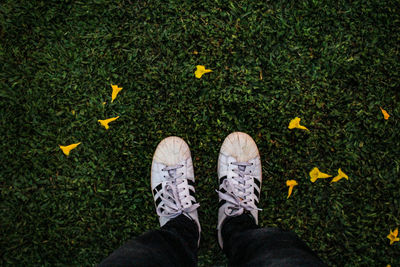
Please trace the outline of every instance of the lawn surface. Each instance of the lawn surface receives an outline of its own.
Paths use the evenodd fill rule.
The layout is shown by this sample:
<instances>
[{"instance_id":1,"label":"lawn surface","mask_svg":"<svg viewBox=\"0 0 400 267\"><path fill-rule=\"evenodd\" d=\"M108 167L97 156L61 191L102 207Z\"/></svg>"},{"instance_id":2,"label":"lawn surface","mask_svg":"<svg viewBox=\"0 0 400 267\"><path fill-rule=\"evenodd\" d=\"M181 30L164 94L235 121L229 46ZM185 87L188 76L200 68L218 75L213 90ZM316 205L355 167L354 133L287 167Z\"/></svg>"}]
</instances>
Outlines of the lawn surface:
<instances>
[{"instance_id":1,"label":"lawn surface","mask_svg":"<svg viewBox=\"0 0 400 267\"><path fill-rule=\"evenodd\" d=\"M28 1L2 0L0 6L0 148L1 168L0 265L94 265L131 237L159 226L150 189L150 169L153 153L159 141L170 135L181 136L191 147L197 182L197 198L201 205L199 211L203 232L198 265L223 264L227 261L216 243L217 199L216 163L220 146L226 135L234 131L244 131L251 135L259 146L263 167L263 181L260 220L261 226L275 226L294 231L329 265L348 266L400 266L400 242L390 246L386 235L400 225L400 74L400 6L398 1L317 1L210 1L137 1L131 0L61 1ZM323 172L335 175L340 167L349 177L331 185L328 178L311 183L308 174L315 165ZM288 130L289 121L297 116L310 131ZM67 158L57 145L83 142ZM204 65L214 71L197 80L194 76L195 65ZM120 116L106 131L96 120ZM299 184L287 200L287 179L296 179ZM111 104L111 84L117 84L124 88ZM391 117L385 121L379 107L388 111Z\"/></svg>"}]
</instances>

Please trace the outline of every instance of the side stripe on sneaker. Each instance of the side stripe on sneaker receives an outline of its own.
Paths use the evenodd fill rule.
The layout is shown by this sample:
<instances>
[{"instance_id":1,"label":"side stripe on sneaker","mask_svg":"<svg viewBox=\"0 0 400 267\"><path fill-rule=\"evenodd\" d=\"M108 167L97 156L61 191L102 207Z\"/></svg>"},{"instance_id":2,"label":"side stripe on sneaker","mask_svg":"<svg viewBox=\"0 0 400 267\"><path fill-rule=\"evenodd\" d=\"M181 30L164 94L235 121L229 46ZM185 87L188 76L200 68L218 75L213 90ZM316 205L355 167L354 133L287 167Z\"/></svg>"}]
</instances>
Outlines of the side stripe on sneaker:
<instances>
[{"instance_id":1,"label":"side stripe on sneaker","mask_svg":"<svg viewBox=\"0 0 400 267\"><path fill-rule=\"evenodd\" d=\"M193 190L189 189L189 194L195 198L195 192Z\"/></svg>"},{"instance_id":2,"label":"side stripe on sneaker","mask_svg":"<svg viewBox=\"0 0 400 267\"><path fill-rule=\"evenodd\" d=\"M226 203L226 200L220 200L218 205L218 209Z\"/></svg>"},{"instance_id":3,"label":"side stripe on sneaker","mask_svg":"<svg viewBox=\"0 0 400 267\"><path fill-rule=\"evenodd\" d=\"M255 186L254 188L254 194L256 195L257 199L259 199L260 193L256 188Z\"/></svg>"},{"instance_id":4,"label":"side stripe on sneaker","mask_svg":"<svg viewBox=\"0 0 400 267\"><path fill-rule=\"evenodd\" d=\"M222 177L221 177L219 181L221 185L223 182L227 177L228 176L224 176Z\"/></svg>"},{"instance_id":5,"label":"side stripe on sneaker","mask_svg":"<svg viewBox=\"0 0 400 267\"><path fill-rule=\"evenodd\" d=\"M158 206L161 202L162 201L160 197L159 197L155 200L156 206L157 208Z\"/></svg>"},{"instance_id":6,"label":"side stripe on sneaker","mask_svg":"<svg viewBox=\"0 0 400 267\"><path fill-rule=\"evenodd\" d=\"M221 187L221 185L226 178L227 180L227 176L224 176L219 179L220 185L220 189L219 191L223 193L226 193L226 190L225 189ZM218 205L218 209L226 203L226 200L224 200L220 199Z\"/></svg>"},{"instance_id":7,"label":"side stripe on sneaker","mask_svg":"<svg viewBox=\"0 0 400 267\"><path fill-rule=\"evenodd\" d=\"M162 184L161 183L155 187L153 191L154 195L154 197L157 193L158 192L162 189Z\"/></svg>"},{"instance_id":8,"label":"side stripe on sneaker","mask_svg":"<svg viewBox=\"0 0 400 267\"><path fill-rule=\"evenodd\" d=\"M189 185L194 187L195 186L195 182L190 179L187 179L188 186Z\"/></svg>"}]
</instances>

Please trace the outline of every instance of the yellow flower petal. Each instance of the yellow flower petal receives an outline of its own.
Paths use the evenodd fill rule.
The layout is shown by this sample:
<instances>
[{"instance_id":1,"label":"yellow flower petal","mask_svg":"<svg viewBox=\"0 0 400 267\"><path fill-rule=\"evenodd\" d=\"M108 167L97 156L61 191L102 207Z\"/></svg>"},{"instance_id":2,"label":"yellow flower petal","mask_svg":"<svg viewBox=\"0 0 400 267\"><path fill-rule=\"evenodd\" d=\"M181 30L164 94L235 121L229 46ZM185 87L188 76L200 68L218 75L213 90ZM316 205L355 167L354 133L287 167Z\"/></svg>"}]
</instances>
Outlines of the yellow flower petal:
<instances>
[{"instance_id":1,"label":"yellow flower petal","mask_svg":"<svg viewBox=\"0 0 400 267\"><path fill-rule=\"evenodd\" d=\"M208 73L213 71L210 69L205 69L205 66L201 65L197 65L196 68L197 68L195 72L195 77L197 78L201 78L203 74Z\"/></svg>"},{"instance_id":2,"label":"yellow flower petal","mask_svg":"<svg viewBox=\"0 0 400 267\"><path fill-rule=\"evenodd\" d=\"M297 129L307 130L307 131L309 130L305 127L301 125L300 126L300 122L301 118L297 117L296 117L290 121L288 128L290 129L299 128Z\"/></svg>"},{"instance_id":3,"label":"yellow flower petal","mask_svg":"<svg viewBox=\"0 0 400 267\"><path fill-rule=\"evenodd\" d=\"M101 125L105 127L106 130L109 129L109 125L108 124L113 121L117 120L120 117L118 116L116 117L103 120L98 120L98 123L99 121Z\"/></svg>"},{"instance_id":4,"label":"yellow flower petal","mask_svg":"<svg viewBox=\"0 0 400 267\"><path fill-rule=\"evenodd\" d=\"M385 120L389 120L388 119L390 116L386 110L384 110L381 106L380 108Z\"/></svg>"},{"instance_id":5,"label":"yellow flower petal","mask_svg":"<svg viewBox=\"0 0 400 267\"><path fill-rule=\"evenodd\" d=\"M77 147L77 146L81 144L81 142L77 143L65 146L59 145L60 149L62 150L64 154L68 156L69 155L71 150Z\"/></svg>"},{"instance_id":6,"label":"yellow flower petal","mask_svg":"<svg viewBox=\"0 0 400 267\"><path fill-rule=\"evenodd\" d=\"M288 180L287 179L286 184L289 188L288 190L288 194L287 198L289 198L292 193L292 191L295 185L296 187L298 184L296 180Z\"/></svg>"},{"instance_id":7,"label":"yellow flower petal","mask_svg":"<svg viewBox=\"0 0 400 267\"><path fill-rule=\"evenodd\" d=\"M333 178L331 182L331 183L336 182L342 179L343 178L347 179L348 180L349 178L339 167L338 171L338 175Z\"/></svg>"},{"instance_id":8,"label":"yellow flower petal","mask_svg":"<svg viewBox=\"0 0 400 267\"><path fill-rule=\"evenodd\" d=\"M399 242L400 240L400 239L398 236L397 238L398 232L398 228L397 228L392 232L390 229L390 233L387 237L389 240L390 238L390 245L391 245L395 242Z\"/></svg>"},{"instance_id":9,"label":"yellow flower petal","mask_svg":"<svg viewBox=\"0 0 400 267\"><path fill-rule=\"evenodd\" d=\"M319 172L318 167L317 169L316 167L312 169L309 174L312 182L315 182L318 178L318 174Z\"/></svg>"},{"instance_id":10,"label":"yellow flower petal","mask_svg":"<svg viewBox=\"0 0 400 267\"><path fill-rule=\"evenodd\" d=\"M112 89L112 101L111 101L112 103L117 96L119 92L123 89L122 87L118 87L118 85L111 85Z\"/></svg>"},{"instance_id":11,"label":"yellow flower petal","mask_svg":"<svg viewBox=\"0 0 400 267\"><path fill-rule=\"evenodd\" d=\"M295 180L287 180L286 183L287 186L294 186L298 185L297 181Z\"/></svg>"},{"instance_id":12,"label":"yellow flower petal","mask_svg":"<svg viewBox=\"0 0 400 267\"><path fill-rule=\"evenodd\" d=\"M311 179L311 182L315 182L317 179L322 178L327 178L332 177L331 175L324 173L320 172L318 168L316 167L314 167L310 172L309 174Z\"/></svg>"}]
</instances>

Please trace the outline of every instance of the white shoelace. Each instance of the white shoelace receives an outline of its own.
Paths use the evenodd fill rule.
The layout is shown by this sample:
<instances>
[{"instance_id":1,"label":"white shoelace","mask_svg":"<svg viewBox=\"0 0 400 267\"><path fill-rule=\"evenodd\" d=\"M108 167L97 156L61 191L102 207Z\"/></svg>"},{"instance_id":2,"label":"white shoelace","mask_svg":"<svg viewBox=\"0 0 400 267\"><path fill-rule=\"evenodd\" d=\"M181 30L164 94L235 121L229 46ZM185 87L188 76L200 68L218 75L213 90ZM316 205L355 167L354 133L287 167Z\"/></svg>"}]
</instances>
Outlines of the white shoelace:
<instances>
[{"instance_id":1,"label":"white shoelace","mask_svg":"<svg viewBox=\"0 0 400 267\"><path fill-rule=\"evenodd\" d=\"M170 219L174 218L178 216L183 213L189 213L195 210L200 206L198 203L194 204L193 205L188 195L184 195L184 189L180 185L185 182L185 179L180 179L183 175L183 173L177 174L177 170L183 167L185 165L177 165L164 168L162 171L168 171L168 180L162 183L162 193L160 197L162 201L157 207L156 211L158 215ZM186 204L184 209L182 204Z\"/></svg>"},{"instance_id":2,"label":"white shoelace","mask_svg":"<svg viewBox=\"0 0 400 267\"><path fill-rule=\"evenodd\" d=\"M246 198L253 193L252 184L246 182L253 179L252 178L249 171L245 172L245 168L252 165L252 163L244 162L234 162L231 164L239 166L232 171L237 174L237 176L231 177L227 177L223 182L227 192L223 193L219 191L217 191L219 195L220 199L226 200L225 201L230 204L226 206L224 211L226 215L231 216L235 216L243 214L244 211L261 210L255 206L254 202L251 202L251 198ZM236 181L236 183L233 182Z\"/></svg>"}]
</instances>

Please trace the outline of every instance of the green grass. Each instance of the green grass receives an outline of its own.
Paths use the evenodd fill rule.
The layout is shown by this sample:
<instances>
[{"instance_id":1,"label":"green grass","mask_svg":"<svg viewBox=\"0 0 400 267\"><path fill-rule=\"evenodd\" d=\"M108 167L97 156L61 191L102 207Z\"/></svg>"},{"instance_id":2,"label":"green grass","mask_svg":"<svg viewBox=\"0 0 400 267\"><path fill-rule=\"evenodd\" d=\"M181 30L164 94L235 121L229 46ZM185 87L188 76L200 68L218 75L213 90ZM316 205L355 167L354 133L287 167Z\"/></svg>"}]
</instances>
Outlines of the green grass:
<instances>
[{"instance_id":1,"label":"green grass","mask_svg":"<svg viewBox=\"0 0 400 267\"><path fill-rule=\"evenodd\" d=\"M26 1L4 0L0 5L0 71L1 245L0 265L95 265L129 238L159 226L150 190L150 167L153 153L159 141L170 135L180 136L189 143L193 155L203 235L199 255L199 265L223 264L227 261L216 243L217 193L216 163L220 146L227 133L240 130L249 133L259 146L263 167L263 182L260 221L261 226L276 226L296 232L328 265L347 266L396 266L400 264L400 243L389 246L388 231L400 226L400 74L400 6L397 0L313 1L133 1L125 0L65 1ZM311 183L307 173L315 166L335 176L339 167L351 178L331 185L327 179ZM297 115L311 132L287 130L288 122ZM196 64L204 65L214 71L199 79L193 78ZM67 158L57 145L83 142ZM96 120L120 115L107 132ZM296 179L299 183L288 201L286 179ZM111 104L111 82L124 88ZM379 110L380 105L392 116L386 121Z\"/></svg>"}]
</instances>

